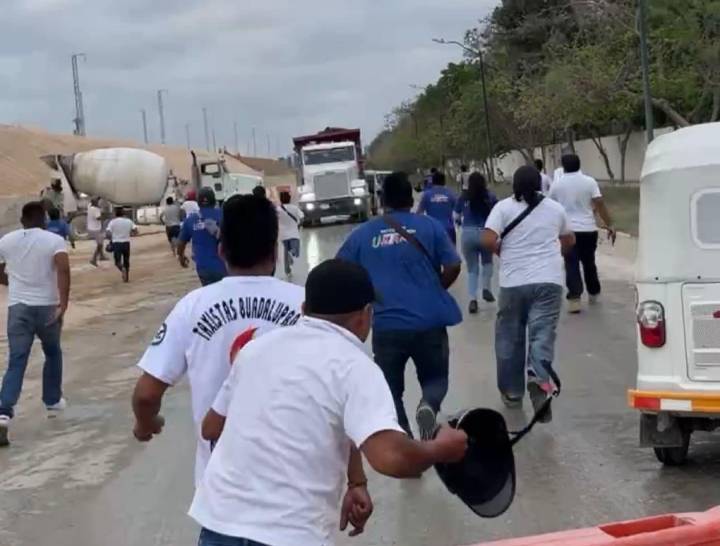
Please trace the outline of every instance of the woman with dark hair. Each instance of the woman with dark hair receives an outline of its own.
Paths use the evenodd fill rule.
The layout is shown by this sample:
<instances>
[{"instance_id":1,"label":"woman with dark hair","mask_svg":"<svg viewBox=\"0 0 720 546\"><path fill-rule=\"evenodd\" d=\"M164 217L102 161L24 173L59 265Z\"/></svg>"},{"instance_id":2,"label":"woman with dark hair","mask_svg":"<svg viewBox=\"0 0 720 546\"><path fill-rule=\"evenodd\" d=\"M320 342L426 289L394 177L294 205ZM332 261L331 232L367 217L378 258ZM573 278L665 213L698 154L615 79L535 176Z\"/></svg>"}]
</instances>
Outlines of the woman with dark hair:
<instances>
[{"instance_id":1,"label":"woman with dark hair","mask_svg":"<svg viewBox=\"0 0 720 546\"><path fill-rule=\"evenodd\" d=\"M477 292L479 287L480 263L482 261L482 297L487 302L494 302L495 298L491 291L491 282L493 274L493 253L481 246L481 234L491 210L497 202L496 196L487 189L487 184L484 176L477 171L469 175L467 189L457 202L455 210L458 224L462 226L461 235L461 249L467 265L468 275L469 313L474 314L478 312Z\"/></svg>"},{"instance_id":2,"label":"woman with dark hair","mask_svg":"<svg viewBox=\"0 0 720 546\"><path fill-rule=\"evenodd\" d=\"M483 245L500 256L500 290L495 343L497 363L498 385L504 403L509 407L521 407L524 396L527 369L527 389L536 412L559 385L552 367L557 324L560 316L564 280L562 252L570 250L574 244L574 235L569 228L567 216L563 207L551 199L544 198L539 192L540 174L534 166L523 166L515 172L513 180L513 196L499 202L489 214L482 237ZM545 423L553 417L549 410L544 418Z\"/></svg>"}]
</instances>

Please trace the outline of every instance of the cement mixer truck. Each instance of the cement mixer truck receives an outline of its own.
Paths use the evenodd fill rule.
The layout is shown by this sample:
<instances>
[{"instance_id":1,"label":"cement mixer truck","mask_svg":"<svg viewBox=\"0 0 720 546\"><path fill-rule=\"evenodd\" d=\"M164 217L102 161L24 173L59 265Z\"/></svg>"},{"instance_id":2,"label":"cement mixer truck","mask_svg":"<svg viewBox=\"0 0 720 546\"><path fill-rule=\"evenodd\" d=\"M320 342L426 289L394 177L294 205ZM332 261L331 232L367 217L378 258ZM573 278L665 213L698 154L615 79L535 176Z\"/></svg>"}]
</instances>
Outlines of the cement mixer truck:
<instances>
[{"instance_id":1,"label":"cement mixer truck","mask_svg":"<svg viewBox=\"0 0 720 546\"><path fill-rule=\"evenodd\" d=\"M52 181L60 181L63 189L64 211L78 236L82 236L86 231L86 211L88 202L91 197L99 197L113 206L120 206L132 209L134 217L136 211L142 207L158 205L168 195L174 193L177 182L169 173L168 164L164 158L146 150L130 148L107 148L67 155L48 155L40 158L50 167Z\"/></svg>"}]
</instances>

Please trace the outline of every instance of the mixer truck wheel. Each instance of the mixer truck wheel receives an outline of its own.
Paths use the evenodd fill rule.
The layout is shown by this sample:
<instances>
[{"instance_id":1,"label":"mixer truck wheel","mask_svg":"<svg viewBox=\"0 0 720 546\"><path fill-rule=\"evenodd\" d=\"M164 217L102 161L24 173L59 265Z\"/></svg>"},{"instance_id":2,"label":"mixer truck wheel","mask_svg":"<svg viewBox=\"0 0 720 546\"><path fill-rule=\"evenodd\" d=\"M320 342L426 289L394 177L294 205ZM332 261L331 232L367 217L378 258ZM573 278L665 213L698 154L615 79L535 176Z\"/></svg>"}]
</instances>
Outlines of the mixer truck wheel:
<instances>
[{"instance_id":1,"label":"mixer truck wheel","mask_svg":"<svg viewBox=\"0 0 720 546\"><path fill-rule=\"evenodd\" d=\"M691 434L689 430L683 430L682 439L683 442L681 446L671 447L655 447L654 452L658 461L662 463L666 466L683 466L687 461Z\"/></svg>"}]
</instances>

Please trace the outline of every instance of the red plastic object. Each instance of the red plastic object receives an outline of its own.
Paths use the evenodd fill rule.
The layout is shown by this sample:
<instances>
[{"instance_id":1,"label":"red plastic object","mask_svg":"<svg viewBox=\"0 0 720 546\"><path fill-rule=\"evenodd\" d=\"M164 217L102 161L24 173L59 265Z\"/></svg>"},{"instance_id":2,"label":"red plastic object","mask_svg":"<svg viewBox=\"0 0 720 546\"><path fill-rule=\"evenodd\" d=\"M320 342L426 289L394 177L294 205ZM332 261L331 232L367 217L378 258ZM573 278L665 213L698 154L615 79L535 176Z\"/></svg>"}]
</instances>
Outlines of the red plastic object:
<instances>
[{"instance_id":1,"label":"red plastic object","mask_svg":"<svg viewBox=\"0 0 720 546\"><path fill-rule=\"evenodd\" d=\"M475 546L608 546L720 546L720 506L706 512L665 515L603 525L597 527L501 541L482 543Z\"/></svg>"}]
</instances>

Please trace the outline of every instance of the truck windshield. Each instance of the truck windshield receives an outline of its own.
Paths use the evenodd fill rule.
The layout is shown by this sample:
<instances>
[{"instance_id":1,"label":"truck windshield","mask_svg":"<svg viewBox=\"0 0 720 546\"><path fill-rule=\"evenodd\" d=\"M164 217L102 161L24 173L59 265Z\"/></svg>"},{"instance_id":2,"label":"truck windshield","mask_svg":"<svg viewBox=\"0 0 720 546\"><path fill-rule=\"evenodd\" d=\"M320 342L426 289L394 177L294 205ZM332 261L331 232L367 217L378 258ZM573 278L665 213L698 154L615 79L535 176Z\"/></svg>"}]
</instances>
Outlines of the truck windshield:
<instances>
[{"instance_id":1,"label":"truck windshield","mask_svg":"<svg viewBox=\"0 0 720 546\"><path fill-rule=\"evenodd\" d=\"M346 162L355 160L355 151L353 146L346 146L344 147L320 150L307 150L303 152L305 165L316 165L329 163Z\"/></svg>"},{"instance_id":2,"label":"truck windshield","mask_svg":"<svg viewBox=\"0 0 720 546\"><path fill-rule=\"evenodd\" d=\"M243 194L251 194L253 190L258 184L258 179L255 177L246 176L234 174L230 174L230 178L232 182L231 186L234 193Z\"/></svg>"}]
</instances>

